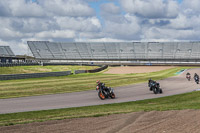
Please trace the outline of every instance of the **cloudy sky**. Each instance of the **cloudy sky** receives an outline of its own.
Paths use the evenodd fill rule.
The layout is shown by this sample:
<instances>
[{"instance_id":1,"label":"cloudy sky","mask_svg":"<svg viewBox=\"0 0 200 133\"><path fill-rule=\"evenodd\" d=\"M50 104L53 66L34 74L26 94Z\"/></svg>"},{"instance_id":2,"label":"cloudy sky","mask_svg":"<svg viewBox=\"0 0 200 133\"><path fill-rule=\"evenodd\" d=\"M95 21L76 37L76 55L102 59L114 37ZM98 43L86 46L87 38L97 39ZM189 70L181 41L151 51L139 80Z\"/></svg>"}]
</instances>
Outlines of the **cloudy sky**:
<instances>
[{"instance_id":1,"label":"cloudy sky","mask_svg":"<svg viewBox=\"0 0 200 133\"><path fill-rule=\"evenodd\" d=\"M102 41L106 42L109 41L113 42L122 41L196 41L200 40L200 0L0 0L0 45L2 46L6 45L11 47L15 54L28 54L27 45L27 41L31 40L40 41L42 40L66 42L90 41Z\"/></svg>"}]
</instances>

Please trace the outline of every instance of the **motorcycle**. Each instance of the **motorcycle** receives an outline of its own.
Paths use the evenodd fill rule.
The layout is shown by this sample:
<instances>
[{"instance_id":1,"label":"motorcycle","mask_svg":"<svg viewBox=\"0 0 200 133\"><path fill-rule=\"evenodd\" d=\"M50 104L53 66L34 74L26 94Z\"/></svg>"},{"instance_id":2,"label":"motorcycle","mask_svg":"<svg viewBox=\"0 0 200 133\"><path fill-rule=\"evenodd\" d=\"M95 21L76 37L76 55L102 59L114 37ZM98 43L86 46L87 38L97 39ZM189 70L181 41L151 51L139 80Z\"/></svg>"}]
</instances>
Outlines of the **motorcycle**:
<instances>
[{"instance_id":1,"label":"motorcycle","mask_svg":"<svg viewBox=\"0 0 200 133\"><path fill-rule=\"evenodd\" d=\"M113 99L115 98L114 89L110 87L105 87L104 83L102 88L100 88L97 84L96 89L98 91L98 95L101 100L104 100L105 98L109 98L109 96L112 100Z\"/></svg>"},{"instance_id":2,"label":"motorcycle","mask_svg":"<svg viewBox=\"0 0 200 133\"><path fill-rule=\"evenodd\" d=\"M191 79L191 75L186 75L186 77L188 80L189 82Z\"/></svg>"},{"instance_id":3,"label":"motorcycle","mask_svg":"<svg viewBox=\"0 0 200 133\"><path fill-rule=\"evenodd\" d=\"M159 94L163 93L162 89L160 88L160 84L154 81L152 81L149 83L150 91L151 91L155 92L153 93L156 94L161 93Z\"/></svg>"},{"instance_id":4,"label":"motorcycle","mask_svg":"<svg viewBox=\"0 0 200 133\"><path fill-rule=\"evenodd\" d=\"M199 84L199 77L195 76L194 79L197 84Z\"/></svg>"}]
</instances>

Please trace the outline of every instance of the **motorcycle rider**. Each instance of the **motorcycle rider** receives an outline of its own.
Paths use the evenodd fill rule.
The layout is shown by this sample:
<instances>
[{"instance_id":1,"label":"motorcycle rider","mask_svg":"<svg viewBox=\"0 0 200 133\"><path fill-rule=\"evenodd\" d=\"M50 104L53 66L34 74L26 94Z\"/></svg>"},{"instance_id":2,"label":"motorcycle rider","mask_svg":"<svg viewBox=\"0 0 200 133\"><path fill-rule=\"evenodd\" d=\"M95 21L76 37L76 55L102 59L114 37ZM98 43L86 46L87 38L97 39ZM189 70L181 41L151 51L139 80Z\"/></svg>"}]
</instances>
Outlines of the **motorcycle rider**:
<instances>
[{"instance_id":1,"label":"motorcycle rider","mask_svg":"<svg viewBox=\"0 0 200 133\"><path fill-rule=\"evenodd\" d=\"M106 88L105 83L100 82L100 80L97 80L96 83L97 83L96 90L98 90L98 95L101 100L105 100L103 99L110 97L112 99L116 98L115 97L115 95L113 89L114 88L108 87L107 86Z\"/></svg>"},{"instance_id":2,"label":"motorcycle rider","mask_svg":"<svg viewBox=\"0 0 200 133\"><path fill-rule=\"evenodd\" d=\"M188 71L186 75L191 75Z\"/></svg>"},{"instance_id":3,"label":"motorcycle rider","mask_svg":"<svg viewBox=\"0 0 200 133\"><path fill-rule=\"evenodd\" d=\"M196 72L194 75L194 79L195 77L199 78L199 76Z\"/></svg>"},{"instance_id":4,"label":"motorcycle rider","mask_svg":"<svg viewBox=\"0 0 200 133\"><path fill-rule=\"evenodd\" d=\"M151 79L148 80L148 86L151 88L149 88L151 92L152 90L155 94L159 93L163 93L162 89L160 88L160 84L158 82Z\"/></svg>"},{"instance_id":5,"label":"motorcycle rider","mask_svg":"<svg viewBox=\"0 0 200 133\"><path fill-rule=\"evenodd\" d=\"M99 88L99 89L106 90L108 88L104 86L106 85L105 84L100 82L100 80L97 80L96 82Z\"/></svg>"},{"instance_id":6,"label":"motorcycle rider","mask_svg":"<svg viewBox=\"0 0 200 133\"><path fill-rule=\"evenodd\" d=\"M191 77L191 74L188 72L186 73L186 77L189 81Z\"/></svg>"},{"instance_id":7,"label":"motorcycle rider","mask_svg":"<svg viewBox=\"0 0 200 133\"><path fill-rule=\"evenodd\" d=\"M199 80L199 76L196 72L194 75L194 79L196 82L196 79Z\"/></svg>"},{"instance_id":8,"label":"motorcycle rider","mask_svg":"<svg viewBox=\"0 0 200 133\"><path fill-rule=\"evenodd\" d=\"M154 81L150 78L148 81L148 86L150 87L152 82Z\"/></svg>"},{"instance_id":9,"label":"motorcycle rider","mask_svg":"<svg viewBox=\"0 0 200 133\"><path fill-rule=\"evenodd\" d=\"M156 84L156 81L155 81L150 78L148 81L148 86L150 87L150 91L152 91L152 88L153 84Z\"/></svg>"}]
</instances>

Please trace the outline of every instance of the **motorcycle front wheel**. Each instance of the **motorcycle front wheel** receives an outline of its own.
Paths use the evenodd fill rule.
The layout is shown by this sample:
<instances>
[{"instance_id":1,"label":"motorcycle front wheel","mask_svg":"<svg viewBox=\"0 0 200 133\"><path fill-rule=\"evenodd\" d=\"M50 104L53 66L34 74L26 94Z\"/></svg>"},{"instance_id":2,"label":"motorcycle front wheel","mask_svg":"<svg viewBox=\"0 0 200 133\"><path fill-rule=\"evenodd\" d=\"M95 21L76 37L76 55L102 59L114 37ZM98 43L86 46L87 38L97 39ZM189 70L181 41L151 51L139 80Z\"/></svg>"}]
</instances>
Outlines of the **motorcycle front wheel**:
<instances>
[{"instance_id":1,"label":"motorcycle front wheel","mask_svg":"<svg viewBox=\"0 0 200 133\"><path fill-rule=\"evenodd\" d=\"M158 94L159 93L159 89L156 87L154 87L153 90L154 94Z\"/></svg>"},{"instance_id":2,"label":"motorcycle front wheel","mask_svg":"<svg viewBox=\"0 0 200 133\"><path fill-rule=\"evenodd\" d=\"M161 88L159 92L161 95L163 92Z\"/></svg>"},{"instance_id":3,"label":"motorcycle front wheel","mask_svg":"<svg viewBox=\"0 0 200 133\"><path fill-rule=\"evenodd\" d=\"M104 100L106 98L104 94L100 91L99 90L98 95L101 100Z\"/></svg>"},{"instance_id":4,"label":"motorcycle front wheel","mask_svg":"<svg viewBox=\"0 0 200 133\"><path fill-rule=\"evenodd\" d=\"M110 96L113 100L115 98L115 94L113 93L111 93Z\"/></svg>"}]
</instances>

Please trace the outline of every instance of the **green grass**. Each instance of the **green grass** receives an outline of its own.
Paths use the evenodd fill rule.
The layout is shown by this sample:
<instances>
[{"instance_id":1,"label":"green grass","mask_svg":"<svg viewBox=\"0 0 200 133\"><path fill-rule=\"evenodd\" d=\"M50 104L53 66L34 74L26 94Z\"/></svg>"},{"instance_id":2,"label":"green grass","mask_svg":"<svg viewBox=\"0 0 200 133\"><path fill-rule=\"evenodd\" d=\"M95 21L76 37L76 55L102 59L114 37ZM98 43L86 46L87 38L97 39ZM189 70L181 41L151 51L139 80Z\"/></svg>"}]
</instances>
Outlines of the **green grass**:
<instances>
[{"instance_id":1,"label":"green grass","mask_svg":"<svg viewBox=\"0 0 200 133\"><path fill-rule=\"evenodd\" d=\"M157 72L148 73L134 74L105 74L101 73L89 74L82 74L65 76L59 77L37 78L30 79L12 80L4 81L0 81L0 98L7 98L22 97L29 96L44 95L48 94L65 93L83 91L95 89L96 85L96 80L100 80L105 83L106 83L107 86L117 87L118 86L122 86L139 83L143 82L147 82L148 79L151 78L155 80L163 79L169 77L174 76L174 74L182 69L184 69L187 67L176 67L174 68Z\"/></svg>"},{"instance_id":2,"label":"green grass","mask_svg":"<svg viewBox=\"0 0 200 133\"><path fill-rule=\"evenodd\" d=\"M31 73L35 73L52 72L66 71L70 71L74 72L74 70L88 70L98 68L98 66L81 66L63 65L60 65L56 66L22 66L6 67L0 67L0 74L18 74Z\"/></svg>"},{"instance_id":3,"label":"green grass","mask_svg":"<svg viewBox=\"0 0 200 133\"><path fill-rule=\"evenodd\" d=\"M72 118L91 117L96 117L113 114L128 113L132 112L147 111L154 111L152 110L160 111L173 110L194 109L200 109L200 92L196 91L196 92L187 93L183 94L165 97L153 99L150 99L139 101L122 103L110 104L93 106L81 107L62 109L60 109L41 111L26 112L18 113L4 114L0 114L0 126L11 125L28 123L35 122L39 122L51 120L59 120Z\"/></svg>"}]
</instances>

